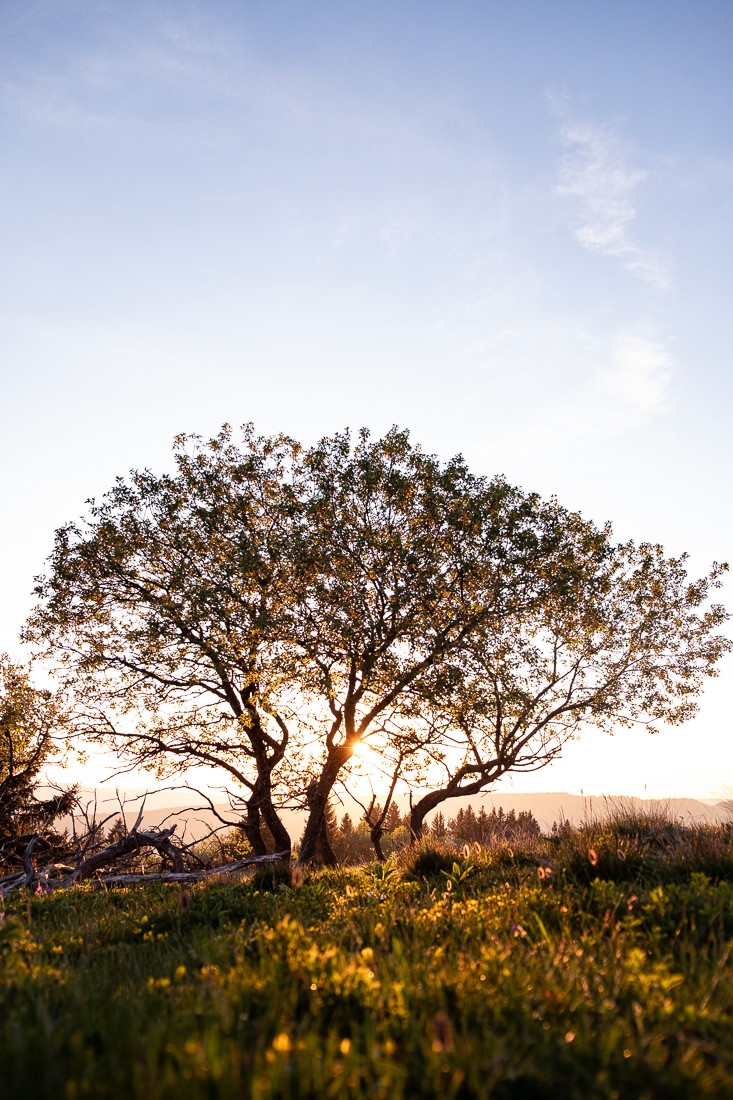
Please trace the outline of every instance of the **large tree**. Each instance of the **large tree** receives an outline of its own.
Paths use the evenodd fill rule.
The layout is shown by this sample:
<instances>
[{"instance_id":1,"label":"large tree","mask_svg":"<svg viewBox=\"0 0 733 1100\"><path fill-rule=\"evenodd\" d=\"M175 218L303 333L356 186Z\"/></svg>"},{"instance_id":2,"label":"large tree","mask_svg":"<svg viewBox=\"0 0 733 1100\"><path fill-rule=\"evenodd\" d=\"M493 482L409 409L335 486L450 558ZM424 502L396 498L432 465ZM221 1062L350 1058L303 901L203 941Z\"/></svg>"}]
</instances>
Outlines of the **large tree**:
<instances>
[{"instance_id":1,"label":"large tree","mask_svg":"<svg viewBox=\"0 0 733 1100\"><path fill-rule=\"evenodd\" d=\"M308 566L307 626L301 643L312 667L311 691L324 701L322 723L332 722L320 756L321 770L310 788L311 828L315 835L319 808L359 741L379 743L393 777L385 806L394 792L394 765L420 778L411 813L412 836L420 836L426 815L448 798L480 794L507 772L545 767L584 726L656 725L684 721L695 712L697 697L730 643L717 632L727 617L722 607L709 601L726 567L714 564L708 576L694 582L686 575L685 558L667 558L659 545L615 544L610 526L599 528L553 501L522 493L504 482L473 477L459 458L444 467L412 447L403 432L372 443L363 435L353 450L347 437L336 437L309 454L309 528L320 532L315 540L299 556ZM311 856L306 829L302 852Z\"/></svg>"},{"instance_id":2,"label":"large tree","mask_svg":"<svg viewBox=\"0 0 733 1100\"><path fill-rule=\"evenodd\" d=\"M402 760L423 776L431 762L444 768L445 779L423 792L413 808L413 830L419 832L425 813L453 794L473 793L512 768L536 766L552 758L582 720L680 719L727 644L714 634L725 615L720 608L702 609L719 573L690 585L683 567L653 548L616 547L609 533L552 501L470 473L460 456L442 464L395 428L378 440L341 433L305 451L289 439L257 437L249 426L238 444L227 427L208 444L189 436L176 440L174 474L134 472L91 507L88 520L58 530L48 576L38 581L39 602L26 633L56 656L77 693L89 735L123 745L130 759L165 770L203 763L220 767L246 794L245 831L256 853L264 850L263 829L269 829L279 850L290 848L277 808L287 799L308 809L301 860L331 859L326 810L337 780L346 777L359 742L382 743L390 760Z\"/></svg>"},{"instance_id":3,"label":"large tree","mask_svg":"<svg viewBox=\"0 0 733 1100\"><path fill-rule=\"evenodd\" d=\"M518 623L549 601L567 597L581 575L589 585L608 552L608 534L540 497L526 494L499 479L474 477L459 456L444 464L411 444L407 433L395 429L375 442L363 431L354 446L347 433L329 438L303 455L303 500L294 565L294 610L306 686L321 734L313 758L314 776L308 788L309 819L301 847L302 860L316 857L326 801L359 742L380 736L409 758L412 746L425 746L425 727L415 701L427 699L437 671L462 653L476 636L500 633L507 623ZM427 738L433 743L442 730L435 722Z\"/></svg>"}]
</instances>

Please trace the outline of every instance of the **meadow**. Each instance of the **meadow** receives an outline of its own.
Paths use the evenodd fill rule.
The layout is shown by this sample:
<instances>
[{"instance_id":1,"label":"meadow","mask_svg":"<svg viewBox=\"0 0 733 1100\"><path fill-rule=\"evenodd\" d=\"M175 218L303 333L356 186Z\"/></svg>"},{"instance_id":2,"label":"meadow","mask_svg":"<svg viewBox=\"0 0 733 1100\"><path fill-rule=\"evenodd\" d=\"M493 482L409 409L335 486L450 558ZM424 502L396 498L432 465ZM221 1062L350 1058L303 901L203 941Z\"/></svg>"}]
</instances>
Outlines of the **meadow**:
<instances>
[{"instance_id":1,"label":"meadow","mask_svg":"<svg viewBox=\"0 0 733 1100\"><path fill-rule=\"evenodd\" d=\"M3 1098L78 1097L173 1098L298 1097L589 1098L666 1100L733 1096L733 826L684 826L624 815L509 846L453 850L429 840L386 863L292 874L287 867L188 887L158 883L105 890L92 884L48 894L8 895L0 925L0 1094Z\"/></svg>"}]
</instances>

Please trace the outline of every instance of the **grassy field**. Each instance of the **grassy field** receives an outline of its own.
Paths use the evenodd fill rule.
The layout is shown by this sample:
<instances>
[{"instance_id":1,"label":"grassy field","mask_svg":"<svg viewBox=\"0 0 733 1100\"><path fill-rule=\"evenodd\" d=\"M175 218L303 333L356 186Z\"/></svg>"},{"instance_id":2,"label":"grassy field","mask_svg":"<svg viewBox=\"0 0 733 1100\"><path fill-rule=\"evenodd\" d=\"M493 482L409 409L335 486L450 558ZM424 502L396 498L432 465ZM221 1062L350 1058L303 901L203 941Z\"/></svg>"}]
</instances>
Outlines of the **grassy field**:
<instances>
[{"instance_id":1,"label":"grassy field","mask_svg":"<svg viewBox=\"0 0 733 1100\"><path fill-rule=\"evenodd\" d=\"M210 881L193 889L159 885L105 891L88 886L45 896L10 895L0 925L0 1097L111 1098L343 1097L654 1098L733 1097L733 830L725 826L683 829L668 822L625 819L565 831L522 847L452 853L425 846L394 864L311 873L297 886L270 871L236 881Z\"/></svg>"}]
</instances>

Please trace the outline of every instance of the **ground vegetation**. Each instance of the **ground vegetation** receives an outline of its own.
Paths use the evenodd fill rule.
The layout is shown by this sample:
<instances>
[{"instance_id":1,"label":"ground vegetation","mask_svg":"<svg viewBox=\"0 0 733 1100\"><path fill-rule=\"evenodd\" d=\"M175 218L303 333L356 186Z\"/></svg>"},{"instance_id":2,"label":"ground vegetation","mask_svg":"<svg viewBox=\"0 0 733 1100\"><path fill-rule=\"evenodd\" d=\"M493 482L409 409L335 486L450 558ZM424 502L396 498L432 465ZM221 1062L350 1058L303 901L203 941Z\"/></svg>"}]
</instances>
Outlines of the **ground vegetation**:
<instances>
[{"instance_id":1,"label":"ground vegetation","mask_svg":"<svg viewBox=\"0 0 733 1100\"><path fill-rule=\"evenodd\" d=\"M400 859L353 869L259 873L253 878L100 890L89 883L69 891L8 896L0 923L0 1080L7 1100L59 1097L201 1098L384 1097L521 1098L687 1100L691 1096L716 1100L733 1092L733 835L727 826L693 828L626 815L623 821L598 821L513 844L469 845L465 851L426 837Z\"/></svg>"}]
</instances>

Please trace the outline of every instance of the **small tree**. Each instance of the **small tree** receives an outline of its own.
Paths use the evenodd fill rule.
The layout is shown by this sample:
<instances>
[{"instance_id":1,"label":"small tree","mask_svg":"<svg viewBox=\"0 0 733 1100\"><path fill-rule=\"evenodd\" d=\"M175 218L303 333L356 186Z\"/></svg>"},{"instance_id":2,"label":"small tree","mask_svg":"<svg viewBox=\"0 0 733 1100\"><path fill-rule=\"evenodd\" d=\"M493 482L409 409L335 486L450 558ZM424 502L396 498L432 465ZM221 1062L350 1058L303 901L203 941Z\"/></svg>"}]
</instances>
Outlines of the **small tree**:
<instances>
[{"instance_id":1,"label":"small tree","mask_svg":"<svg viewBox=\"0 0 733 1100\"><path fill-rule=\"evenodd\" d=\"M74 803L75 789L68 790L49 798L38 798L39 773L55 748L53 737L63 731L66 714L51 692L33 687L26 669L9 661L7 655L0 655L0 864L17 862L31 835L49 833L55 820L70 811Z\"/></svg>"},{"instance_id":2,"label":"small tree","mask_svg":"<svg viewBox=\"0 0 733 1100\"><path fill-rule=\"evenodd\" d=\"M430 826L430 834L435 840L444 841L448 838L449 830L444 816L442 812L438 811L434 816Z\"/></svg>"},{"instance_id":3,"label":"small tree","mask_svg":"<svg viewBox=\"0 0 733 1100\"><path fill-rule=\"evenodd\" d=\"M393 833L402 826L402 816L396 803L392 802L386 814L383 826L384 833L388 835Z\"/></svg>"}]
</instances>

